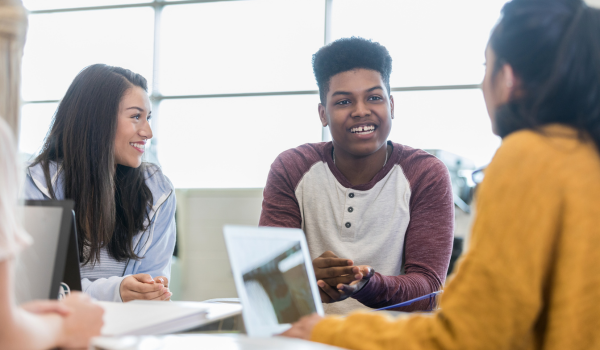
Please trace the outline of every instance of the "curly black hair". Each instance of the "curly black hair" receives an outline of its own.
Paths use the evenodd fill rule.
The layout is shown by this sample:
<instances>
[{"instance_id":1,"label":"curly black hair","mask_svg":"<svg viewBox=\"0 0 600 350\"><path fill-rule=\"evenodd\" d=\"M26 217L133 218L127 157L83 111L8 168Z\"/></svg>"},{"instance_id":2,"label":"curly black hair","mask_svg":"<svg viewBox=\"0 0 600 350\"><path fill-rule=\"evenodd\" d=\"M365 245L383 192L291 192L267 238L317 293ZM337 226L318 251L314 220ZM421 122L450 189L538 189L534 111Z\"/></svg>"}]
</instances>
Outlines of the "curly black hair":
<instances>
[{"instance_id":1,"label":"curly black hair","mask_svg":"<svg viewBox=\"0 0 600 350\"><path fill-rule=\"evenodd\" d=\"M319 88L321 103L325 103L327 94L329 90L329 82L331 77L340 73L360 68L368 69L376 71L380 73L385 86L390 94L389 78L392 70L392 59L387 49L382 45L373 41L358 37L350 37L337 40L319 49L313 56L312 61L314 74Z\"/></svg>"}]
</instances>

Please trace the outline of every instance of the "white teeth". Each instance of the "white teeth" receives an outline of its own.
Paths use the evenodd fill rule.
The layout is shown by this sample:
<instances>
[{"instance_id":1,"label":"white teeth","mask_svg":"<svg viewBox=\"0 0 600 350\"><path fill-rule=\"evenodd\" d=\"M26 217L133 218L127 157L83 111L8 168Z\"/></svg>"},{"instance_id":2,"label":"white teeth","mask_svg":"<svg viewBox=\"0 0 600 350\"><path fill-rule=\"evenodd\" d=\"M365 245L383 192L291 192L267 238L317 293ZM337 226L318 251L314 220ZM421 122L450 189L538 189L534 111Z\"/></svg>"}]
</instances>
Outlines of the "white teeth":
<instances>
[{"instance_id":1,"label":"white teeth","mask_svg":"<svg viewBox=\"0 0 600 350\"><path fill-rule=\"evenodd\" d=\"M370 125L366 126L360 126L352 128L351 131L353 133L368 134L374 131L375 130L375 126L373 125Z\"/></svg>"},{"instance_id":2,"label":"white teeth","mask_svg":"<svg viewBox=\"0 0 600 350\"><path fill-rule=\"evenodd\" d=\"M132 146L137 149L141 151L144 151L145 149L145 144L141 143L128 143Z\"/></svg>"}]
</instances>

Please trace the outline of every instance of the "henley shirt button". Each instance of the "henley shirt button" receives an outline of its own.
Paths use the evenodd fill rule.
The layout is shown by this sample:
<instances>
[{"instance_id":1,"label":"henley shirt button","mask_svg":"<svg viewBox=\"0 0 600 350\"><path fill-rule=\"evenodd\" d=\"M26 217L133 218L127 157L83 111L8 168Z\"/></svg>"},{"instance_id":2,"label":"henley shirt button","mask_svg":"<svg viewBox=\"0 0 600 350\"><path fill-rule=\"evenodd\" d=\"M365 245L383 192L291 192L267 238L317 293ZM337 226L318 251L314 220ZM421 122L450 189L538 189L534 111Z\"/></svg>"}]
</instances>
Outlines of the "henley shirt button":
<instances>
[{"instance_id":1,"label":"henley shirt button","mask_svg":"<svg viewBox=\"0 0 600 350\"><path fill-rule=\"evenodd\" d=\"M349 222L348 222L345 224L346 228L350 228L351 227L351 223Z\"/></svg>"},{"instance_id":2,"label":"henley shirt button","mask_svg":"<svg viewBox=\"0 0 600 350\"><path fill-rule=\"evenodd\" d=\"M350 193L349 196L350 198L354 198L354 193Z\"/></svg>"},{"instance_id":3,"label":"henley shirt button","mask_svg":"<svg viewBox=\"0 0 600 350\"><path fill-rule=\"evenodd\" d=\"M349 207L348 210L348 212L353 212L353 208L351 207Z\"/></svg>"}]
</instances>

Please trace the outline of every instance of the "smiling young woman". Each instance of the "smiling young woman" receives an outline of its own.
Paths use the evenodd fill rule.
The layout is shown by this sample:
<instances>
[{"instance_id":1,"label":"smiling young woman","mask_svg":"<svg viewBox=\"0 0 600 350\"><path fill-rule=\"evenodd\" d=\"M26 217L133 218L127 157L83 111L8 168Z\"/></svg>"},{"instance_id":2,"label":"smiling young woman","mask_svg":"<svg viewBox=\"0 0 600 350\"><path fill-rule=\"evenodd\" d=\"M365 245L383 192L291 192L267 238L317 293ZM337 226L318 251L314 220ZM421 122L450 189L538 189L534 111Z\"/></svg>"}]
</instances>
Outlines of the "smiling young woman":
<instances>
[{"instance_id":1,"label":"smiling young woman","mask_svg":"<svg viewBox=\"0 0 600 350\"><path fill-rule=\"evenodd\" d=\"M175 224L174 217L176 202L172 184L156 165L143 162L146 142L152 138L151 120L151 107L145 78L126 69L98 64L83 69L74 80L60 103L41 153L29 167L27 172L26 195L28 199L74 199L81 259L82 283L85 292L100 300L125 301L136 299L169 300L168 280L170 276L170 264L175 242Z\"/></svg>"}]
</instances>

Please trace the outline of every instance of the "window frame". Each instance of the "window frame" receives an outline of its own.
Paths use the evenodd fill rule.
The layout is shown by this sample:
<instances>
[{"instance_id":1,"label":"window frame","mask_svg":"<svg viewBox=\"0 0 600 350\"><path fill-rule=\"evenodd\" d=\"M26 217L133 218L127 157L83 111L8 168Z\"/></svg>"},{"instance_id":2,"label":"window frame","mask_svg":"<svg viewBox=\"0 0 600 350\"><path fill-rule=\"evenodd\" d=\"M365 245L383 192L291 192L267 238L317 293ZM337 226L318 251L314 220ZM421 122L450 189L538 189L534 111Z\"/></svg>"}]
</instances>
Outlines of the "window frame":
<instances>
[{"instance_id":1,"label":"window frame","mask_svg":"<svg viewBox=\"0 0 600 350\"><path fill-rule=\"evenodd\" d=\"M32 15L71 12L148 7L154 8L153 56L152 71L152 90L150 94L153 109L159 111L160 103L165 100L190 99L199 99L221 97L244 97L267 96L296 95L318 95L318 90L276 91L270 91L247 93L236 93L188 95L165 95L160 92L160 80L161 76L160 61L160 54L161 46L160 39L162 12L165 7L198 3L233 1L253 1L251 0L192 0L176 1L155 0L142 3L121 4L113 5L82 7L62 8L28 11ZM446 90L481 89L481 84L467 84L463 85L450 85L398 87L390 87L391 92ZM325 8L323 42L325 46L331 42L332 5L334 0L323 0ZM157 161L157 145L160 139L160 130L154 130L154 139L148 151L150 160ZM20 105L42 103L58 103L60 100L22 100ZM331 136L328 127L323 127L322 132L322 141L331 141ZM160 118L159 112L152 116L155 121Z\"/></svg>"}]
</instances>

